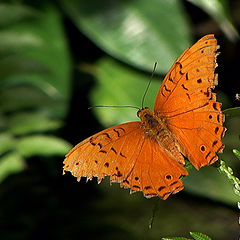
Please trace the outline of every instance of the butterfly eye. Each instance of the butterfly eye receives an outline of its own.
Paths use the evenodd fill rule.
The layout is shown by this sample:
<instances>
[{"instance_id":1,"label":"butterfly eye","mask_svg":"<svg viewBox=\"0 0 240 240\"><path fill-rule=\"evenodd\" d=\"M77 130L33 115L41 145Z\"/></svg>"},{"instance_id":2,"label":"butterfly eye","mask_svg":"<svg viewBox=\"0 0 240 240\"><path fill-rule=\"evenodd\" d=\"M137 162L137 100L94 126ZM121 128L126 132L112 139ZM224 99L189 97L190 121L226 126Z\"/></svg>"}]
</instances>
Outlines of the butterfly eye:
<instances>
[{"instance_id":1,"label":"butterfly eye","mask_svg":"<svg viewBox=\"0 0 240 240\"><path fill-rule=\"evenodd\" d=\"M137 115L139 118L140 116L140 112L143 110L138 110Z\"/></svg>"}]
</instances>

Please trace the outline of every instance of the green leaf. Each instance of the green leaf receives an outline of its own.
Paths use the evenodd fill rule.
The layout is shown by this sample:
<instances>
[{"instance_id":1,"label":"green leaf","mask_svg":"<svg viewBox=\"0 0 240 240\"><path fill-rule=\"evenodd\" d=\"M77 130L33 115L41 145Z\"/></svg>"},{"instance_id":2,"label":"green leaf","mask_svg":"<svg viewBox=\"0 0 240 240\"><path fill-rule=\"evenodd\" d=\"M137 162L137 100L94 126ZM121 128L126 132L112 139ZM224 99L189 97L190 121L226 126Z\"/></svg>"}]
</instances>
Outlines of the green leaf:
<instances>
[{"instance_id":1,"label":"green leaf","mask_svg":"<svg viewBox=\"0 0 240 240\"><path fill-rule=\"evenodd\" d=\"M188 176L183 179L185 188L185 191L189 192L192 194L198 195L204 197L227 204L231 205L235 205L237 200L239 200L237 196L233 194L232 190L232 186L230 182L225 180L227 179L222 175L218 173L217 169L211 166L210 167L206 167L202 168L198 171L193 169Z\"/></svg>"},{"instance_id":2,"label":"green leaf","mask_svg":"<svg viewBox=\"0 0 240 240\"><path fill-rule=\"evenodd\" d=\"M230 19L230 13L228 5L227 6L228 1L224 0L197 0L187 0L197 6L203 10L211 16L217 22L219 26L225 34L230 40L235 41L239 39L239 34L236 29L233 25Z\"/></svg>"},{"instance_id":3,"label":"green leaf","mask_svg":"<svg viewBox=\"0 0 240 240\"><path fill-rule=\"evenodd\" d=\"M174 237L170 238L160 238L163 240L190 240L192 239L181 237Z\"/></svg>"},{"instance_id":4,"label":"green leaf","mask_svg":"<svg viewBox=\"0 0 240 240\"><path fill-rule=\"evenodd\" d=\"M4 133L0 133L0 155L14 148L15 146L15 140L12 135L6 132L2 132Z\"/></svg>"},{"instance_id":5,"label":"green leaf","mask_svg":"<svg viewBox=\"0 0 240 240\"><path fill-rule=\"evenodd\" d=\"M36 11L33 9L25 5L21 4L15 4L1 3L0 6L0 17L1 15L0 22L0 27L3 26L5 26L15 22L20 21L29 17L36 16Z\"/></svg>"},{"instance_id":6,"label":"green leaf","mask_svg":"<svg viewBox=\"0 0 240 240\"><path fill-rule=\"evenodd\" d=\"M211 238L204 234L199 232L190 232L190 235L196 240L211 240Z\"/></svg>"},{"instance_id":7,"label":"green leaf","mask_svg":"<svg viewBox=\"0 0 240 240\"><path fill-rule=\"evenodd\" d=\"M24 169L24 163L22 158L15 152L14 153L10 153L6 155L0 159L0 182L2 182L8 175L19 172Z\"/></svg>"},{"instance_id":8,"label":"green leaf","mask_svg":"<svg viewBox=\"0 0 240 240\"><path fill-rule=\"evenodd\" d=\"M59 121L49 119L49 117L41 113L27 112L22 112L10 116L9 119L9 131L13 134L26 134L34 132L45 131L54 130L60 127L61 127L62 123Z\"/></svg>"},{"instance_id":9,"label":"green leaf","mask_svg":"<svg viewBox=\"0 0 240 240\"><path fill-rule=\"evenodd\" d=\"M224 174L224 176L226 176L229 182L233 185L234 185L234 188L233 189L235 194L239 197L240 195L240 180L236 177L235 177L232 169L228 166L226 164L222 159L220 162L219 172Z\"/></svg>"},{"instance_id":10,"label":"green leaf","mask_svg":"<svg viewBox=\"0 0 240 240\"><path fill-rule=\"evenodd\" d=\"M197 232L190 232L190 235L196 240L211 240L211 238L204 234ZM190 240L189 238L179 237L174 237L170 238L160 238L163 240Z\"/></svg>"},{"instance_id":11,"label":"green leaf","mask_svg":"<svg viewBox=\"0 0 240 240\"><path fill-rule=\"evenodd\" d=\"M7 77L6 81L12 80L13 77L17 78L18 74L19 73L24 75L19 78L27 78L26 82L31 82L32 85L39 87L40 84L42 88L48 94L52 92L48 90L50 85L53 90L52 93L54 93L53 97L57 97L67 99L69 94L69 82L71 67L71 63L63 28L61 16L55 7L49 4L44 8L34 17L29 21L16 22L6 29L0 31L0 53L4 54L0 62L1 69L5 69L2 65L8 66L14 71L12 73L6 70L5 74L0 78ZM10 65L5 63L10 62ZM41 84L43 82L47 84Z\"/></svg>"},{"instance_id":12,"label":"green leaf","mask_svg":"<svg viewBox=\"0 0 240 240\"><path fill-rule=\"evenodd\" d=\"M141 108L141 103L143 95L149 80L150 80L150 75L143 75L111 59L101 59L96 66L97 67L96 76L98 80L98 83L91 93L92 105L114 105L121 106L128 105L137 107ZM138 120L135 109L127 108L95 108L94 110L98 116L99 120L106 126L122 123L127 121L131 121ZM144 105L152 108L156 97L157 92L160 86L160 81L153 80L148 91Z\"/></svg>"},{"instance_id":13,"label":"green leaf","mask_svg":"<svg viewBox=\"0 0 240 240\"><path fill-rule=\"evenodd\" d=\"M238 159L240 160L240 151L236 149L233 149L233 152Z\"/></svg>"},{"instance_id":14,"label":"green leaf","mask_svg":"<svg viewBox=\"0 0 240 240\"><path fill-rule=\"evenodd\" d=\"M26 86L22 85L24 86L17 86L5 89L1 91L0 98L0 111L5 112L21 110L21 109L41 107L44 108L52 106L57 107L57 101L52 101L55 99L53 99L47 95L42 91L32 86Z\"/></svg>"},{"instance_id":15,"label":"green leaf","mask_svg":"<svg viewBox=\"0 0 240 240\"><path fill-rule=\"evenodd\" d=\"M19 153L21 155L25 157L29 157L38 155L45 156L55 155L59 155L63 156L64 155L70 150L72 146L67 142L62 139L53 136L39 135L35 135L33 136L29 136L19 139L16 146Z\"/></svg>"},{"instance_id":16,"label":"green leaf","mask_svg":"<svg viewBox=\"0 0 240 240\"><path fill-rule=\"evenodd\" d=\"M237 107L233 108L229 108L224 110L223 112L226 116L227 118L240 117L240 107Z\"/></svg>"},{"instance_id":17,"label":"green leaf","mask_svg":"<svg viewBox=\"0 0 240 240\"><path fill-rule=\"evenodd\" d=\"M55 8L48 4L45 8L40 18L33 22L27 22L27 24L21 26L22 33L30 32L41 40L41 47L27 50L24 55L30 58L35 59L42 63L49 68L53 75L49 78L45 78L45 75L43 79L53 86L62 97L66 98L69 94L70 64L71 64L64 32L63 31L63 27L61 17L59 13Z\"/></svg>"},{"instance_id":18,"label":"green leaf","mask_svg":"<svg viewBox=\"0 0 240 240\"><path fill-rule=\"evenodd\" d=\"M143 0L133 1L113 0L95 0L89 1L67 0L61 0L63 10L70 16L78 28L102 49L115 58L144 70L152 71L154 62L159 62L158 72L165 73L176 58L189 46L191 41L190 32L191 32L187 16L181 1L175 0L168 1L162 0L151 0L147 1Z\"/></svg>"},{"instance_id":19,"label":"green leaf","mask_svg":"<svg viewBox=\"0 0 240 240\"><path fill-rule=\"evenodd\" d=\"M1 81L4 85L4 87L5 87L11 84L12 86L15 82L15 84L31 82L32 85L38 86L39 82L33 82L33 80L28 77L32 74L38 74L43 76L44 75L49 77L50 73L50 72L47 67L46 67L35 60L22 57L13 55L5 58L1 58L0 61L0 70L1 68L0 77ZM1 42L0 45L1 47L5 47L4 46Z\"/></svg>"}]
</instances>

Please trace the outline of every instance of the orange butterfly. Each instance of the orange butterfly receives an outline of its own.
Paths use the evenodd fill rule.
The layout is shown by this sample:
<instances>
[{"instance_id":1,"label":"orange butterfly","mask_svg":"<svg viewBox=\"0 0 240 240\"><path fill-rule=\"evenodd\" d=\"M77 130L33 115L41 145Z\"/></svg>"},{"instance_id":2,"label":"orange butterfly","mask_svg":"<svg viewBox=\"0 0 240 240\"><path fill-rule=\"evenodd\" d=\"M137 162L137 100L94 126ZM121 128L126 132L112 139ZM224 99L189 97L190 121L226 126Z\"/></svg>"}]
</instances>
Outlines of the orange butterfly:
<instances>
[{"instance_id":1,"label":"orange butterfly","mask_svg":"<svg viewBox=\"0 0 240 240\"><path fill-rule=\"evenodd\" d=\"M166 200L170 194L180 192L184 187L180 178L189 174L184 167L186 156L197 170L204 166L214 163L218 158L215 152L223 152L224 146L221 140L226 130L223 126L224 116L221 110L221 103L216 101L216 94L210 91L217 85L217 76L214 72L217 65L216 60L218 45L213 33L205 36L184 52L175 62L167 74L159 90L154 107L154 112L147 108L140 109L137 114L141 121L126 123L109 128L94 135L81 142L68 153L64 161L64 171L70 171L79 181L82 176L91 179L96 176L99 182L109 174L111 182L119 182L122 187L129 188L131 192L142 191L146 198L158 196Z\"/></svg>"}]
</instances>

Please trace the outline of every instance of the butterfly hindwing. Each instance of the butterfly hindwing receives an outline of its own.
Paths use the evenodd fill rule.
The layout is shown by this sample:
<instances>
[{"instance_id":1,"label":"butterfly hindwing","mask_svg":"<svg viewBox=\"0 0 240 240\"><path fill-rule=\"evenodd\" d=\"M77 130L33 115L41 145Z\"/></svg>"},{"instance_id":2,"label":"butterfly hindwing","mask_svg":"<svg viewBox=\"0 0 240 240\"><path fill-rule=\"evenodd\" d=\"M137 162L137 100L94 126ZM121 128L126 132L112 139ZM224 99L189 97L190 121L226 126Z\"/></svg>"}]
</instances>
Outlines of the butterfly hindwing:
<instances>
[{"instance_id":1,"label":"butterfly hindwing","mask_svg":"<svg viewBox=\"0 0 240 240\"><path fill-rule=\"evenodd\" d=\"M145 137L140 150L136 157L135 164L131 172L125 180L120 185L124 187L130 188L132 192L138 191L142 191L145 197L150 198L148 197L158 196L165 199L172 193L176 193L184 188L180 177L184 176L188 174L185 168L169 155L168 152L161 148L156 141L150 138Z\"/></svg>"},{"instance_id":2,"label":"butterfly hindwing","mask_svg":"<svg viewBox=\"0 0 240 240\"><path fill-rule=\"evenodd\" d=\"M67 154L64 163L64 171L70 171L76 178L86 177L90 179L97 176L99 183L103 177L109 175L111 182L120 182L122 187L130 188L131 192L142 191L145 197L159 196L165 200L171 193L175 193L183 189L183 185L180 177L188 174L184 167L170 157L166 151L160 148L156 141L146 136L143 130L140 126L141 122L133 122L122 124L105 130L96 134L80 143Z\"/></svg>"}]
</instances>

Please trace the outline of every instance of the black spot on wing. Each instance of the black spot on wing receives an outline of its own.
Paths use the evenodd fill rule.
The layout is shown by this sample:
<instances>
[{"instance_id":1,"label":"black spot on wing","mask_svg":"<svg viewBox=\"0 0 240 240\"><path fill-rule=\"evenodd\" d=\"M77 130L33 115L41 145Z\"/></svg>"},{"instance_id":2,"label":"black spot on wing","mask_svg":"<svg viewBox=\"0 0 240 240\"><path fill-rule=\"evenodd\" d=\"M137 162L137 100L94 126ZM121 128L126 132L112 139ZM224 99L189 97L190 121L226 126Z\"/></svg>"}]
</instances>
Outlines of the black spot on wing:
<instances>
[{"instance_id":1,"label":"black spot on wing","mask_svg":"<svg viewBox=\"0 0 240 240\"><path fill-rule=\"evenodd\" d=\"M183 83L182 85L181 85L184 90L188 90L188 87L187 89Z\"/></svg>"},{"instance_id":2,"label":"black spot on wing","mask_svg":"<svg viewBox=\"0 0 240 240\"><path fill-rule=\"evenodd\" d=\"M120 154L121 157L127 158L121 151Z\"/></svg>"},{"instance_id":3,"label":"black spot on wing","mask_svg":"<svg viewBox=\"0 0 240 240\"><path fill-rule=\"evenodd\" d=\"M117 152L115 148L111 147L110 150L112 150L117 156Z\"/></svg>"}]
</instances>

